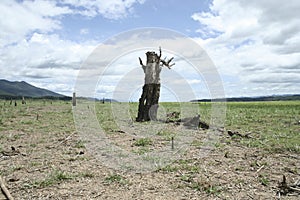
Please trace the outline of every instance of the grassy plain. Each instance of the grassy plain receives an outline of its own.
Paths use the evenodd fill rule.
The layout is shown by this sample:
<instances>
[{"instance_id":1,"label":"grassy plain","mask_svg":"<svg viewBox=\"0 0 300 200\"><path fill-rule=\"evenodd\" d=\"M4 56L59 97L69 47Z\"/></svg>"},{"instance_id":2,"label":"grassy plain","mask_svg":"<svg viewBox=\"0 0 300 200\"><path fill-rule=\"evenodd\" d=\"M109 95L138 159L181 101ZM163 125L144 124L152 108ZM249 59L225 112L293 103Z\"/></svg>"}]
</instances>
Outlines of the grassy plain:
<instances>
[{"instance_id":1,"label":"grassy plain","mask_svg":"<svg viewBox=\"0 0 300 200\"><path fill-rule=\"evenodd\" d=\"M265 101L261 102L226 102L226 110L225 129L247 134L253 136L251 140L246 138L239 141L240 143L249 147L256 147L275 152L278 151L288 151L300 153L300 125L300 101ZM117 125L114 121L113 113L111 111L111 107L98 103L96 106L99 121L103 124L105 130L110 131L117 128ZM213 104L208 102L197 103L199 106L200 115L202 120L209 123L211 119L211 108ZM163 102L161 105L165 110L166 113L176 112L180 112L180 107L182 103ZM137 114L138 104L136 103L130 103L130 110L132 121Z\"/></svg>"},{"instance_id":2,"label":"grassy plain","mask_svg":"<svg viewBox=\"0 0 300 200\"><path fill-rule=\"evenodd\" d=\"M225 125L218 142L207 157L195 157L190 155L200 149L201 142L191 144L191 149L187 153L185 159L178 160L166 166L147 173L129 173L111 169L98 161L85 145L85 141L76 130L73 118L71 102L44 100L28 100L26 106L17 101L18 106L10 105L9 101L0 100L0 175L5 179L7 187L16 199L273 199L277 197L280 190L278 184L282 179L282 175L286 176L289 183L293 183L300 179L300 101L252 102L227 102ZM140 138L134 139L125 137L126 131L119 127L111 110L111 104L102 104L98 101L95 107L98 120L109 137L121 139L123 148L130 148L138 154L144 154L162 144L157 142L157 138L163 138L168 142L176 130L176 125L155 134L153 138ZM147 129L149 123L134 123L137 109L137 103L129 103L130 113L132 121L127 125ZM211 117L211 103L198 103L202 120L209 122ZM180 110L180 103L160 103L167 113ZM281 199L299 199L299 193L291 193L285 196L281 195ZM238 132L243 135L248 134L250 137L228 136L228 130ZM205 130L194 130L201 136L206 134Z\"/></svg>"},{"instance_id":3,"label":"grassy plain","mask_svg":"<svg viewBox=\"0 0 300 200\"><path fill-rule=\"evenodd\" d=\"M241 143L251 147L258 147L273 152L281 152L288 151L300 153L300 124L299 120L300 116L300 101L277 101L273 102L236 102L227 104L227 108L226 127L235 130L243 132L254 132L255 138L251 140L242 140Z\"/></svg>"}]
</instances>

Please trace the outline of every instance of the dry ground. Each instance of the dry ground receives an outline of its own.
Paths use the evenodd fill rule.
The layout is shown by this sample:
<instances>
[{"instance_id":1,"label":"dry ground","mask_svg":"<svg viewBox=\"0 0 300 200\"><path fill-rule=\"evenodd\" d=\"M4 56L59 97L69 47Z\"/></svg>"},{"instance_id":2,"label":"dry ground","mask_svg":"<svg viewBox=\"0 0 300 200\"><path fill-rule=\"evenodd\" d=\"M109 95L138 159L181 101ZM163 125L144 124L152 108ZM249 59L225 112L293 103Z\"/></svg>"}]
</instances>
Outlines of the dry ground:
<instances>
[{"instance_id":1,"label":"dry ground","mask_svg":"<svg viewBox=\"0 0 300 200\"><path fill-rule=\"evenodd\" d=\"M280 152L276 151L272 152L257 147L248 147L240 142L241 138L229 136L226 131L220 136L220 140L213 150L206 157L194 157L199 148L196 143L192 145L185 159L180 159L169 165L151 172L141 173L116 171L107 167L93 156L92 152L85 148L84 142L76 131L73 119L71 106L69 102L56 101L52 102L48 101L29 102L25 105L12 106L7 102L1 101L0 140L0 172L8 189L15 199L152 199L292 199L299 199L300 195L296 192L290 192L286 195L279 195L279 184L282 180L282 175L286 176L288 185L300 180L300 153L286 151ZM126 132L120 131L113 131L109 137L118 139L122 138L124 142L134 148L140 148L132 138L126 137ZM200 138L207 133L201 130L197 130ZM148 126L145 124L137 126Z\"/></svg>"}]
</instances>

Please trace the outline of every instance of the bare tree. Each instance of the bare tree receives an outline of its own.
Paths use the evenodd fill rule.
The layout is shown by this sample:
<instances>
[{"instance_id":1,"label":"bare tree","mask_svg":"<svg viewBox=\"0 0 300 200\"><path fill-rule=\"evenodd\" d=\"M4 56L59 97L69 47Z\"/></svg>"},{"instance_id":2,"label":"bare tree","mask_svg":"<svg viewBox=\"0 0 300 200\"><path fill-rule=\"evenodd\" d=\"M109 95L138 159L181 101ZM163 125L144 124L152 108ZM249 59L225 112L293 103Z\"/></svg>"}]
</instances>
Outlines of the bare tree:
<instances>
[{"instance_id":1,"label":"bare tree","mask_svg":"<svg viewBox=\"0 0 300 200\"><path fill-rule=\"evenodd\" d=\"M173 59L173 57L168 60L164 59L161 59L162 51L161 53L161 49L159 46L159 56L157 53L148 51L146 54L147 60L147 61L146 65L144 65L142 60L139 56L139 61L144 71L145 75L145 82L143 87L143 91L140 99L139 100L138 117L137 115L136 121L140 122L145 121L153 120L157 120L158 100L159 102L160 92L160 73L164 65L170 69L176 63L170 64Z\"/></svg>"}]
</instances>

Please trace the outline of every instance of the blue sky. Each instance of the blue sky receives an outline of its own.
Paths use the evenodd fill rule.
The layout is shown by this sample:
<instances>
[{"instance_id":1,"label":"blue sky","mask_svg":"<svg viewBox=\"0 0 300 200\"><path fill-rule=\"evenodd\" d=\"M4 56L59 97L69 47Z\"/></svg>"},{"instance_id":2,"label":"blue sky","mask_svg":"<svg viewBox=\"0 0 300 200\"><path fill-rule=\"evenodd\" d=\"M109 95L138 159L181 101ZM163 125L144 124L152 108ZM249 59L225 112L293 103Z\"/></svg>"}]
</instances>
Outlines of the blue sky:
<instances>
[{"instance_id":1,"label":"blue sky","mask_svg":"<svg viewBox=\"0 0 300 200\"><path fill-rule=\"evenodd\" d=\"M226 97L271 95L300 93L300 20L299 16L300 4L299 0L292 0L285 4L278 0L255 0L251 1L241 0L188 0L184 1L132 0L100 0L90 1L78 0L24 1L2 0L0 4L0 11L2 15L0 22L0 78L15 81L26 81L34 85L67 95L71 95L75 88L77 77L88 58L100 46L113 37L124 32L139 28L150 27L156 27L175 31L195 41L207 54L206 58L211 60L221 79ZM176 64L171 71L164 70L161 78L165 89L173 81L177 92L162 90L162 100L170 101L174 100L174 92L186 97L185 101L194 98L210 98L213 92L208 85L210 81L203 76L208 69L204 67L200 75L194 72L187 62L183 62L179 55L185 55L183 40L170 40L170 44L175 43L173 54L166 50L162 53L169 57L175 55ZM117 60L114 65L109 65L111 73L105 77L105 82L97 84L96 89L96 97L112 97L118 90L117 86L120 81L128 80L123 85L135 83L143 85L143 75L136 57L146 58L143 51L136 51L127 54ZM178 92L184 90L181 86L181 81L171 79L178 79L177 74L190 85L193 96ZM126 66L133 66L132 72L125 73ZM123 65L123 75L117 72Z\"/></svg>"},{"instance_id":2,"label":"blue sky","mask_svg":"<svg viewBox=\"0 0 300 200\"><path fill-rule=\"evenodd\" d=\"M88 40L92 38L99 40L108 38L115 34L139 27L159 27L173 29L181 32L190 36L196 36L195 30L199 29L199 23L191 19L191 13L194 13L208 9L209 1L203 1L187 0L184 4L178 5L172 1L161 1L153 0L151 1L146 1L142 4L137 3L127 15L125 18L108 19L101 15L92 18L88 17L83 17L80 15L73 15L62 18L62 22L64 29L59 31L59 34L63 35L66 39L79 40ZM89 33L78 35L80 31L86 29Z\"/></svg>"}]
</instances>

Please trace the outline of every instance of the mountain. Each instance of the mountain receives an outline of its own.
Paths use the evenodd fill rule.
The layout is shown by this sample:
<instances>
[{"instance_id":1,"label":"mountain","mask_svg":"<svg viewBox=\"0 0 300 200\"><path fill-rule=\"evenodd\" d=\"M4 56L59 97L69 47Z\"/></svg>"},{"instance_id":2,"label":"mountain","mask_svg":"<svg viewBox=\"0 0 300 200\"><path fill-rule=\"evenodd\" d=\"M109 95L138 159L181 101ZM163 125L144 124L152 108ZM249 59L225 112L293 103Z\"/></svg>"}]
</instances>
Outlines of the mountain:
<instances>
[{"instance_id":1,"label":"mountain","mask_svg":"<svg viewBox=\"0 0 300 200\"><path fill-rule=\"evenodd\" d=\"M27 82L22 81L20 82L14 81L16 82L12 82L5 80L1 79L3 80L0 80L0 97L15 97L19 96L30 97L65 97L65 96L48 90L36 87L27 83Z\"/></svg>"}]
</instances>

